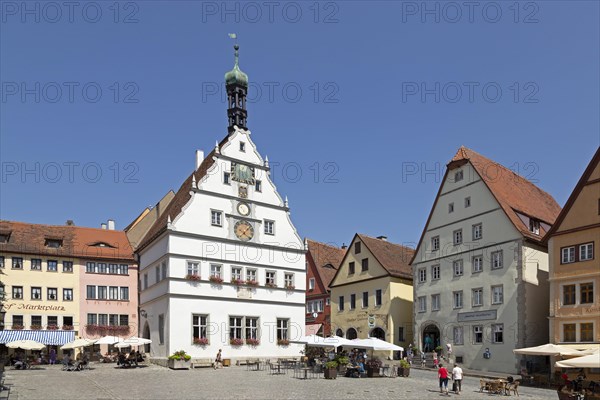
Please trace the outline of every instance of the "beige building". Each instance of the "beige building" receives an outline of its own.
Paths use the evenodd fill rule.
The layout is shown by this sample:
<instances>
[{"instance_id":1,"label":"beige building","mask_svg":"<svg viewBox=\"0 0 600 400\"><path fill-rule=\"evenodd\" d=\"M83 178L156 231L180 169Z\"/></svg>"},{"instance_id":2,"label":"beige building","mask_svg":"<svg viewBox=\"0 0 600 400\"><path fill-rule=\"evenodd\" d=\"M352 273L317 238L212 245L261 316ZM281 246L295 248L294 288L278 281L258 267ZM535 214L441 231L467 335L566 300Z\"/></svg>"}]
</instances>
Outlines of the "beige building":
<instances>
[{"instance_id":1,"label":"beige building","mask_svg":"<svg viewBox=\"0 0 600 400\"><path fill-rule=\"evenodd\" d=\"M580 179L553 227L545 238L548 244L550 262L550 338L553 343L570 344L578 348L585 348L594 343L600 343L600 262L594 251L600 246L600 147Z\"/></svg>"},{"instance_id":2,"label":"beige building","mask_svg":"<svg viewBox=\"0 0 600 400\"><path fill-rule=\"evenodd\" d=\"M406 348L412 341L412 300L413 296L412 275L409 263L415 251L407 247L391 243L383 236L376 238L356 233L331 284L331 314L332 330L335 334L349 339L358 338L376 337Z\"/></svg>"}]
</instances>

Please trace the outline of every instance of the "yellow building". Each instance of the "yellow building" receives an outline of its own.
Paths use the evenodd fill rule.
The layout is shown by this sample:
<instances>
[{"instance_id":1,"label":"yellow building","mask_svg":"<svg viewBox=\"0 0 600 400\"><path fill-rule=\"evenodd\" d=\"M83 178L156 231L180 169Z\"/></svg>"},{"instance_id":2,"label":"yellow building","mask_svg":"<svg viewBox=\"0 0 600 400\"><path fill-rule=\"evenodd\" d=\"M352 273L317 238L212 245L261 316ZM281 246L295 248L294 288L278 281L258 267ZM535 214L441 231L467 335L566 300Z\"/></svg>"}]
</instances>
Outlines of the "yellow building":
<instances>
[{"instance_id":1,"label":"yellow building","mask_svg":"<svg viewBox=\"0 0 600 400\"><path fill-rule=\"evenodd\" d=\"M73 257L72 238L65 234L66 227L41 225L4 221L0 221L0 266L2 273L1 279L5 289L5 298L3 305L5 330L1 332L0 344L20 339L33 339L49 345L61 345L74 339L78 327L79 305L79 276L80 266L77 259Z\"/></svg>"},{"instance_id":2,"label":"yellow building","mask_svg":"<svg viewBox=\"0 0 600 400\"><path fill-rule=\"evenodd\" d=\"M552 228L544 239L548 244L550 263L549 275L550 285L550 338L553 343L570 344L578 348L588 348L593 343L600 343L600 260L595 251L600 245L600 147L580 179Z\"/></svg>"},{"instance_id":3,"label":"yellow building","mask_svg":"<svg viewBox=\"0 0 600 400\"><path fill-rule=\"evenodd\" d=\"M409 263L414 253L412 249L388 242L384 236L376 238L356 233L331 284L331 312L332 330L338 335L349 339L358 338L376 337L407 349L412 340L413 306L413 277Z\"/></svg>"}]
</instances>

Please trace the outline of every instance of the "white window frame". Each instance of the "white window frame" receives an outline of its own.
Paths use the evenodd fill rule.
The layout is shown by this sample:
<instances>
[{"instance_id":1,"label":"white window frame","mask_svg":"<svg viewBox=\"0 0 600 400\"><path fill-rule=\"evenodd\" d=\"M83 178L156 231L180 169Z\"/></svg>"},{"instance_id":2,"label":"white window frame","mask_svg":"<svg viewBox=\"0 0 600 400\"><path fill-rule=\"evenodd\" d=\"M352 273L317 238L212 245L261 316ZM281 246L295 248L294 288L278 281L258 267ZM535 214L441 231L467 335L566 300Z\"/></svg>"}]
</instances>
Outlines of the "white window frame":
<instances>
[{"instance_id":1,"label":"white window frame","mask_svg":"<svg viewBox=\"0 0 600 400\"><path fill-rule=\"evenodd\" d=\"M459 170L454 173L454 182L458 182L464 179L464 174L463 170Z\"/></svg>"},{"instance_id":2,"label":"white window frame","mask_svg":"<svg viewBox=\"0 0 600 400\"><path fill-rule=\"evenodd\" d=\"M503 268L503 250L499 250L491 253L491 269L499 269Z\"/></svg>"},{"instance_id":3,"label":"white window frame","mask_svg":"<svg viewBox=\"0 0 600 400\"><path fill-rule=\"evenodd\" d=\"M472 239L474 240L478 240L482 239L483 230L482 229L482 223L477 223L479 224L473 224L472 227Z\"/></svg>"},{"instance_id":4,"label":"white window frame","mask_svg":"<svg viewBox=\"0 0 600 400\"><path fill-rule=\"evenodd\" d=\"M265 274L265 283L268 284L276 284L276 271L266 271Z\"/></svg>"},{"instance_id":5,"label":"white window frame","mask_svg":"<svg viewBox=\"0 0 600 400\"><path fill-rule=\"evenodd\" d=\"M187 275L196 275L196 276L200 275L200 262L194 261L187 261Z\"/></svg>"},{"instance_id":6,"label":"white window frame","mask_svg":"<svg viewBox=\"0 0 600 400\"><path fill-rule=\"evenodd\" d=\"M231 176L230 172L226 172L226 170L223 174L223 183L226 185L231 185Z\"/></svg>"},{"instance_id":7,"label":"white window frame","mask_svg":"<svg viewBox=\"0 0 600 400\"><path fill-rule=\"evenodd\" d=\"M264 220L264 233L268 235L275 235L275 221L271 220Z\"/></svg>"},{"instance_id":8,"label":"white window frame","mask_svg":"<svg viewBox=\"0 0 600 400\"><path fill-rule=\"evenodd\" d=\"M431 239L431 241L432 251L436 251L439 250L440 246L440 239L439 235L437 236L433 236Z\"/></svg>"},{"instance_id":9,"label":"white window frame","mask_svg":"<svg viewBox=\"0 0 600 400\"><path fill-rule=\"evenodd\" d=\"M565 247L561 248L561 264L565 264L574 263L575 261L575 246L567 246L569 247Z\"/></svg>"},{"instance_id":10,"label":"white window frame","mask_svg":"<svg viewBox=\"0 0 600 400\"><path fill-rule=\"evenodd\" d=\"M246 271L246 280L248 281L252 280L256 282L258 282L257 277L257 269L251 268L247 268Z\"/></svg>"},{"instance_id":11,"label":"white window frame","mask_svg":"<svg viewBox=\"0 0 600 400\"><path fill-rule=\"evenodd\" d=\"M244 316L229 316L229 339L243 339L244 331Z\"/></svg>"},{"instance_id":12,"label":"white window frame","mask_svg":"<svg viewBox=\"0 0 600 400\"><path fill-rule=\"evenodd\" d=\"M484 340L484 329L483 325L474 325L473 328L473 344L482 344ZM478 340L478 333L480 336L480 340Z\"/></svg>"},{"instance_id":13,"label":"white window frame","mask_svg":"<svg viewBox=\"0 0 600 400\"><path fill-rule=\"evenodd\" d=\"M232 266L231 269L231 280L243 280L243 268L238 266Z\"/></svg>"},{"instance_id":14,"label":"white window frame","mask_svg":"<svg viewBox=\"0 0 600 400\"><path fill-rule=\"evenodd\" d=\"M426 298L426 296L419 296L418 299L418 311L419 313L423 313L427 311Z\"/></svg>"},{"instance_id":15,"label":"white window frame","mask_svg":"<svg viewBox=\"0 0 600 400\"><path fill-rule=\"evenodd\" d=\"M453 276L455 277L459 277L464 275L464 263L462 259L458 260L454 260L452 264L453 268Z\"/></svg>"},{"instance_id":16,"label":"white window frame","mask_svg":"<svg viewBox=\"0 0 600 400\"><path fill-rule=\"evenodd\" d=\"M212 263L211 265L210 263L210 276L213 277L222 278L222 265L220 264L216 264Z\"/></svg>"},{"instance_id":17,"label":"white window frame","mask_svg":"<svg viewBox=\"0 0 600 400\"><path fill-rule=\"evenodd\" d=\"M480 288L476 288L472 289L472 307L479 307L483 306L483 289L481 286Z\"/></svg>"},{"instance_id":18,"label":"white window frame","mask_svg":"<svg viewBox=\"0 0 600 400\"><path fill-rule=\"evenodd\" d=\"M222 220L223 212L219 210L217 210L211 209L211 225L214 226L222 227L223 225L223 218Z\"/></svg>"},{"instance_id":19,"label":"white window frame","mask_svg":"<svg viewBox=\"0 0 600 400\"><path fill-rule=\"evenodd\" d=\"M418 279L419 283L423 283L427 282L427 269L425 268L419 268L418 271Z\"/></svg>"},{"instance_id":20,"label":"white window frame","mask_svg":"<svg viewBox=\"0 0 600 400\"><path fill-rule=\"evenodd\" d=\"M501 323L499 324L493 324L491 325L492 335L492 343L496 343L496 344L500 343L504 343L503 336L504 336L503 331L503 325L505 325ZM497 340L497 334L500 334L502 340Z\"/></svg>"},{"instance_id":21,"label":"white window frame","mask_svg":"<svg viewBox=\"0 0 600 400\"><path fill-rule=\"evenodd\" d=\"M260 180L255 180L255 191L258 192L262 192L262 181Z\"/></svg>"},{"instance_id":22,"label":"white window frame","mask_svg":"<svg viewBox=\"0 0 600 400\"><path fill-rule=\"evenodd\" d=\"M455 246L458 245L462 244L463 240L463 238L462 229L458 229L453 231L453 243Z\"/></svg>"},{"instance_id":23,"label":"white window frame","mask_svg":"<svg viewBox=\"0 0 600 400\"><path fill-rule=\"evenodd\" d=\"M439 311L440 309L440 294L434 294L432 295L431 296L431 310L434 311Z\"/></svg>"},{"instance_id":24,"label":"white window frame","mask_svg":"<svg viewBox=\"0 0 600 400\"><path fill-rule=\"evenodd\" d=\"M503 285L493 285L495 286L491 286L491 297L492 305L503 304L504 295L503 294Z\"/></svg>"},{"instance_id":25,"label":"white window frame","mask_svg":"<svg viewBox=\"0 0 600 400\"><path fill-rule=\"evenodd\" d=\"M587 243L579 245L579 261L586 261L594 259L594 244L592 241L591 243Z\"/></svg>"},{"instance_id":26,"label":"white window frame","mask_svg":"<svg viewBox=\"0 0 600 400\"><path fill-rule=\"evenodd\" d=\"M460 291L453 291L453 309L462 309L464 306L464 295L462 290L458 290Z\"/></svg>"},{"instance_id":27,"label":"white window frame","mask_svg":"<svg viewBox=\"0 0 600 400\"><path fill-rule=\"evenodd\" d=\"M308 289L310 290L314 290L315 286L315 278L309 278L309 282Z\"/></svg>"},{"instance_id":28,"label":"white window frame","mask_svg":"<svg viewBox=\"0 0 600 400\"><path fill-rule=\"evenodd\" d=\"M453 327L453 341L454 345L463 345L464 343L464 330L462 326L457 326Z\"/></svg>"},{"instance_id":29,"label":"white window frame","mask_svg":"<svg viewBox=\"0 0 600 400\"><path fill-rule=\"evenodd\" d=\"M292 286L294 286L294 274L289 272L285 272L287 273L284 273L284 283L285 287Z\"/></svg>"},{"instance_id":30,"label":"white window frame","mask_svg":"<svg viewBox=\"0 0 600 400\"><path fill-rule=\"evenodd\" d=\"M481 255L477 255L472 257L472 273L479 273L483 271L483 256Z\"/></svg>"},{"instance_id":31,"label":"white window frame","mask_svg":"<svg viewBox=\"0 0 600 400\"><path fill-rule=\"evenodd\" d=\"M432 281L441 279L441 275L440 264L434 264L436 265L432 265L431 268Z\"/></svg>"}]
</instances>

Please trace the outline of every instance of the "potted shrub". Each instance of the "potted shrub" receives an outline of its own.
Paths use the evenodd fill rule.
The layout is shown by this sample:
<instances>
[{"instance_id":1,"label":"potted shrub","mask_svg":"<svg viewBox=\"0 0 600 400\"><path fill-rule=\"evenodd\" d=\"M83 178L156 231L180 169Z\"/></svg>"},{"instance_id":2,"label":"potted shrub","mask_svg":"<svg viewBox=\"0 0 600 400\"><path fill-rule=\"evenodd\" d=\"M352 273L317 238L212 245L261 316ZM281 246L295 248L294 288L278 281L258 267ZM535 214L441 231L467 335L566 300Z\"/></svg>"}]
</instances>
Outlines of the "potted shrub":
<instances>
[{"instance_id":1,"label":"potted shrub","mask_svg":"<svg viewBox=\"0 0 600 400\"><path fill-rule=\"evenodd\" d=\"M201 280L201 276L197 274L187 274L185 277L186 280L193 281L199 281Z\"/></svg>"},{"instance_id":2,"label":"potted shrub","mask_svg":"<svg viewBox=\"0 0 600 400\"><path fill-rule=\"evenodd\" d=\"M400 363L398 369L398 374L399 376L408 377L410 372L410 363L407 361L403 359L399 361L401 362Z\"/></svg>"},{"instance_id":3,"label":"potted shrub","mask_svg":"<svg viewBox=\"0 0 600 400\"><path fill-rule=\"evenodd\" d=\"M334 360L332 361L326 362L324 366L324 377L327 379L336 379L337 377L337 372L338 362Z\"/></svg>"},{"instance_id":4,"label":"potted shrub","mask_svg":"<svg viewBox=\"0 0 600 400\"><path fill-rule=\"evenodd\" d=\"M380 368L382 367L382 363L380 359L375 358L366 362L365 368L367 373L367 377L371 378L374 377L379 377L380 375Z\"/></svg>"},{"instance_id":5,"label":"potted shrub","mask_svg":"<svg viewBox=\"0 0 600 400\"><path fill-rule=\"evenodd\" d=\"M223 278L219 277L221 276L212 275L209 277L209 281L212 283L217 284L222 284L223 282Z\"/></svg>"},{"instance_id":6,"label":"potted shrub","mask_svg":"<svg viewBox=\"0 0 600 400\"><path fill-rule=\"evenodd\" d=\"M347 356L343 356L338 354L337 356L336 354L335 360L338 364L337 369L340 374L344 375L346 371L347 365L347 363L348 365L350 360Z\"/></svg>"},{"instance_id":7,"label":"potted shrub","mask_svg":"<svg viewBox=\"0 0 600 400\"><path fill-rule=\"evenodd\" d=\"M174 369L189 369L191 365L191 356L187 354L184 350L179 350L181 351L176 351L173 355L169 356L168 360L168 364L169 368Z\"/></svg>"},{"instance_id":8,"label":"potted shrub","mask_svg":"<svg viewBox=\"0 0 600 400\"><path fill-rule=\"evenodd\" d=\"M433 350L437 353L438 357L438 359L441 355L443 348L442 346L438 346Z\"/></svg>"}]
</instances>

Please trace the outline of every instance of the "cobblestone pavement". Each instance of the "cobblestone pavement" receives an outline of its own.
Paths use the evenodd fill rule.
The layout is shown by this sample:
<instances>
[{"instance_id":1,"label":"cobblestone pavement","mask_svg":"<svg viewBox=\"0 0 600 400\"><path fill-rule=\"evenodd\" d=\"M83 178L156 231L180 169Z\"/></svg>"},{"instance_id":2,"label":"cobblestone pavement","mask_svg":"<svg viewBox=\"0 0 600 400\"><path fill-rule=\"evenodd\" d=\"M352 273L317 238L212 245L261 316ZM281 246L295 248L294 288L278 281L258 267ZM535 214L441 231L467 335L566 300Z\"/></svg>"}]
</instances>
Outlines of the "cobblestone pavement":
<instances>
[{"instance_id":1,"label":"cobblestone pavement","mask_svg":"<svg viewBox=\"0 0 600 400\"><path fill-rule=\"evenodd\" d=\"M335 380L319 378L305 380L294 378L292 370L286 375L271 375L266 371L247 371L245 366L227 368L216 370L209 368L175 371L152 365L134 369L119 369L113 364L92 364L92 370L79 372L62 372L60 366L52 366L24 371L7 369L5 383L10 389L8 400L49 399L76 399L81 400L110 399L308 399L444 399L449 397L457 399L472 399L507 398L479 392L479 379L466 377L463 383L463 392L459 395L451 394L447 396L439 393L436 375L434 371L412 369L409 378L364 378L358 379L339 377ZM557 399L556 392L551 390L523 387L519 391L521 399Z\"/></svg>"}]
</instances>

